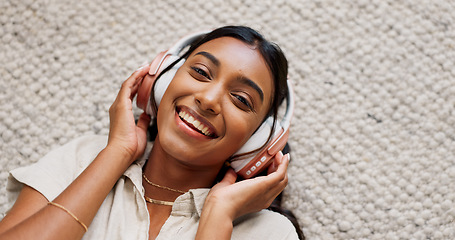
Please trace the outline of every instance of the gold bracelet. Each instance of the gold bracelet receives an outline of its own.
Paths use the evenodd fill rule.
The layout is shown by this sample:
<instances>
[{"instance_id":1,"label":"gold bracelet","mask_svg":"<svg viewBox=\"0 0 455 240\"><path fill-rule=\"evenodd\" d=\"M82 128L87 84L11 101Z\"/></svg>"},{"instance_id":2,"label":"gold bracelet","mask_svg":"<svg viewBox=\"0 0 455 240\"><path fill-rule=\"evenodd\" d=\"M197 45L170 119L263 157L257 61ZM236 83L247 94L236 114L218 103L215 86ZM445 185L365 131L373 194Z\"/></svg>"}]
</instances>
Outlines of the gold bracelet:
<instances>
[{"instance_id":1,"label":"gold bracelet","mask_svg":"<svg viewBox=\"0 0 455 240\"><path fill-rule=\"evenodd\" d=\"M87 232L87 230L88 230L86 225L81 221L71 212L61 205L53 202L48 202L48 205L52 205L59 208L67 213L75 220L84 228L85 232Z\"/></svg>"}]
</instances>

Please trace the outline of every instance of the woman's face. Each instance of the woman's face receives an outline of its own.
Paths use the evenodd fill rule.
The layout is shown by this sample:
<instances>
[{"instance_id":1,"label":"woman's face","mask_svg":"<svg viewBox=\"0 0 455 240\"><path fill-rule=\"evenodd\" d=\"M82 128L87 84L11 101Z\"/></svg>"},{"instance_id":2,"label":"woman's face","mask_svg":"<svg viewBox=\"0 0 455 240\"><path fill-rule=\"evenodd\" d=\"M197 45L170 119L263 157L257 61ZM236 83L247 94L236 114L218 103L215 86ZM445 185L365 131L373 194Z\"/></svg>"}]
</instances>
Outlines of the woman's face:
<instances>
[{"instance_id":1,"label":"woman's face","mask_svg":"<svg viewBox=\"0 0 455 240\"><path fill-rule=\"evenodd\" d=\"M158 140L164 151L174 158L188 166L213 168L217 169L246 142L253 133L257 129L268 112L272 96L273 80L269 69L259 50L229 36L215 39L203 44L193 52L179 69L164 95L159 107L157 116Z\"/></svg>"}]
</instances>

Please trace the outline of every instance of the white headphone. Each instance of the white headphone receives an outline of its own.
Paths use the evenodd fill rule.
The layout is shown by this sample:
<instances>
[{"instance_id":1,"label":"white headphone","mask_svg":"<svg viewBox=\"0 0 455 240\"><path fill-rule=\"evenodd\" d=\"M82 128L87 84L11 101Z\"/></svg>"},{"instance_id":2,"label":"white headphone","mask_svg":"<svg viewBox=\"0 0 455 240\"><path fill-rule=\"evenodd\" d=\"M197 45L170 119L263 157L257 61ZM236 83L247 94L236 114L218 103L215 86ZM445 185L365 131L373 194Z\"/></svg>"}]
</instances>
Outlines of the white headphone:
<instances>
[{"instance_id":1,"label":"white headphone","mask_svg":"<svg viewBox=\"0 0 455 240\"><path fill-rule=\"evenodd\" d=\"M294 109L294 99L292 86L289 80L287 81L288 89L288 94L286 98L286 109L283 119L276 121L274 130L270 141L267 144L273 125L273 116L268 117L250 138L233 156L251 152L260 149L259 153L240 156L231 162L231 166L236 172L239 175L246 179L252 177L266 168L272 161L271 161L277 152L283 149L288 139L290 124ZM150 100L151 89L156 79L164 69L179 59L182 50L189 46L194 42L207 34L209 31L203 31L186 36L173 45L169 50L159 53L155 59L151 62L149 73L153 78L144 79L138 91L137 102L137 106L153 117L157 115L154 109L157 109L164 94L179 67L184 63L185 59L183 59L177 63L170 69L160 76L154 87L154 95L156 104L156 108L152 107L152 103Z\"/></svg>"}]
</instances>

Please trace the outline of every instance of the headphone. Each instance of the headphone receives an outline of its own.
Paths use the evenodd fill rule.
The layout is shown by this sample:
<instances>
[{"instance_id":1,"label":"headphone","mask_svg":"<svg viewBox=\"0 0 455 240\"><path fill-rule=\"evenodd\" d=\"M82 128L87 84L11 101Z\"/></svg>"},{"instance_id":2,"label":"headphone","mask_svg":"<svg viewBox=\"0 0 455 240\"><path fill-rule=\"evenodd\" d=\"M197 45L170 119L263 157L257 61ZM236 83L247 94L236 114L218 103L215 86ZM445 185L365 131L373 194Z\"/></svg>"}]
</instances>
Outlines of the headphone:
<instances>
[{"instance_id":1,"label":"headphone","mask_svg":"<svg viewBox=\"0 0 455 240\"><path fill-rule=\"evenodd\" d=\"M286 97L286 107L284 115L282 119L276 121L271 139L267 144L267 141L272 130L274 120L273 116L269 116L249 139L234 155L241 155L231 162L231 166L237 174L246 179L250 178L261 172L272 163L272 160L276 153L284 148L289 136L289 128L294 109L294 98L292 86L289 80L287 80L288 89L288 93ZM160 52L151 63L149 73L153 77L143 80L139 88L137 98L137 106L153 117L157 116L155 110L157 109L163 96L179 67L183 65L185 59L178 61L183 50L206 35L209 31L203 31L188 35L178 41L170 48L166 51ZM160 76L154 87L154 95L156 107L152 106L151 96L150 98L152 88L155 81L158 76ZM176 61L178 62L161 75L162 71ZM252 152L260 148L262 149L255 155L251 154L241 154Z\"/></svg>"}]
</instances>

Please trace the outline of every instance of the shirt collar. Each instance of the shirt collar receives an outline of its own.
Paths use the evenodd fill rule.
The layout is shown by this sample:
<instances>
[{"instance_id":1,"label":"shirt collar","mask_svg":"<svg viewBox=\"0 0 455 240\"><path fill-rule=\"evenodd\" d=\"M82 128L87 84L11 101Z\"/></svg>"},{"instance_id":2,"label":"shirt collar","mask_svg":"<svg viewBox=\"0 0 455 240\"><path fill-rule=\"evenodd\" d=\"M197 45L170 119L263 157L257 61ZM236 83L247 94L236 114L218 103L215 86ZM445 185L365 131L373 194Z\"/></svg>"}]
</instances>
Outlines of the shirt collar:
<instances>
[{"instance_id":1,"label":"shirt collar","mask_svg":"<svg viewBox=\"0 0 455 240\"><path fill-rule=\"evenodd\" d=\"M211 188L201 188L199 189L191 189L177 198L174 203L171 214L174 215L178 215L189 216L195 213L200 217L205 200ZM125 171L124 176L129 177L137 189L141 191L143 198L144 190L142 183L142 169L146 162L153 146L153 142L148 142L146 148L142 157L137 160Z\"/></svg>"},{"instance_id":2,"label":"shirt collar","mask_svg":"<svg viewBox=\"0 0 455 240\"><path fill-rule=\"evenodd\" d=\"M186 193L180 196L176 199L172 208L171 215L179 216L190 216L195 213L199 218L201 215L203 206L206 198L210 190L209 188L200 188L198 189L191 189Z\"/></svg>"},{"instance_id":3,"label":"shirt collar","mask_svg":"<svg viewBox=\"0 0 455 240\"><path fill-rule=\"evenodd\" d=\"M142 184L142 169L146 162L153 146L153 142L148 142L146 146L146 148L142 157L137 160L125 171L123 175L131 179L136 188L142 192L142 196L144 194L144 190Z\"/></svg>"}]
</instances>

